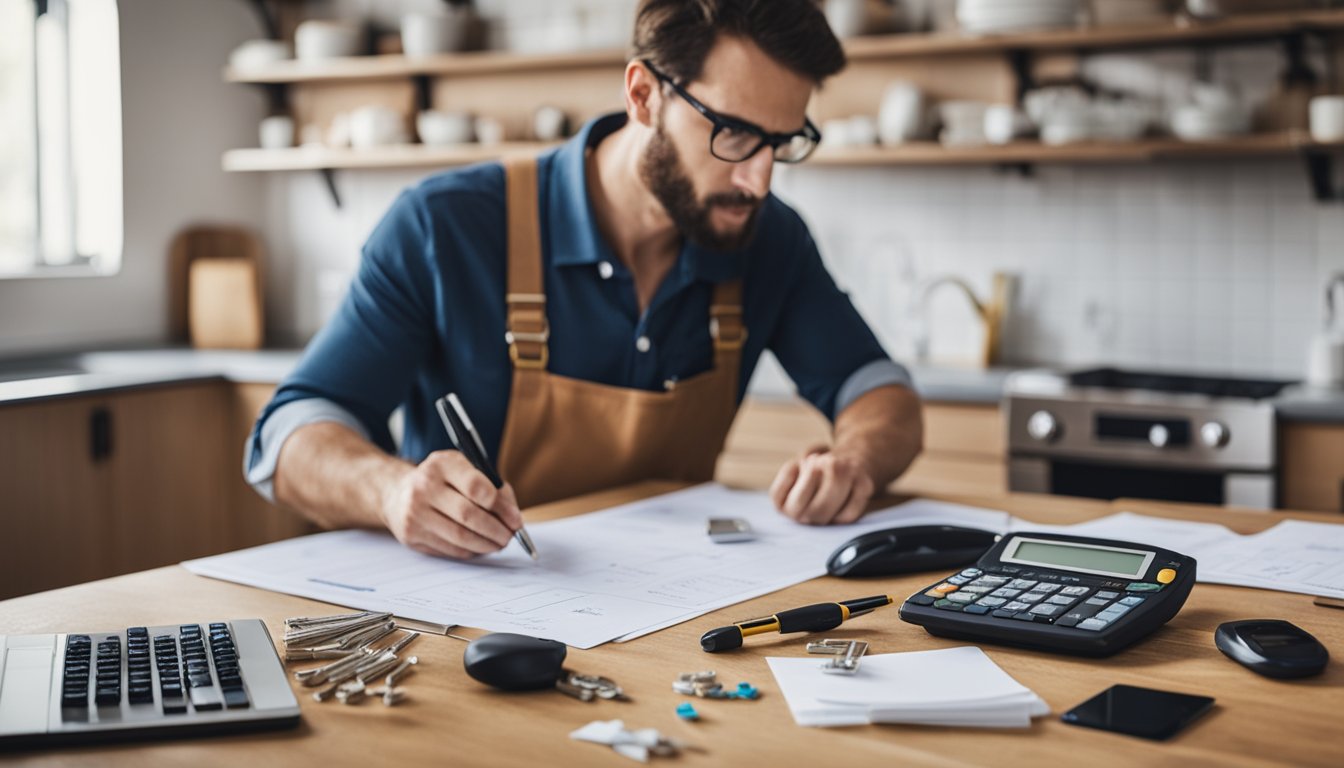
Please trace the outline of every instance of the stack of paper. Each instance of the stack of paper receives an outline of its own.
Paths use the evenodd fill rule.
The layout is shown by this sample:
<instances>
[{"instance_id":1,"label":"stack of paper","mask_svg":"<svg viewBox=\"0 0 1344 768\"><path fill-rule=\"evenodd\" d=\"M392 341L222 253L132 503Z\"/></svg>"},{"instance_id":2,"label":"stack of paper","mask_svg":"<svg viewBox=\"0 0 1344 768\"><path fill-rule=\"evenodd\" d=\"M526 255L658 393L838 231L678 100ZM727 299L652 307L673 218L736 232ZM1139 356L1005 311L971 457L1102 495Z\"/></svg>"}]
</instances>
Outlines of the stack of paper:
<instances>
[{"instance_id":1,"label":"stack of paper","mask_svg":"<svg viewBox=\"0 0 1344 768\"><path fill-rule=\"evenodd\" d=\"M941 650L864 656L858 673L850 677L823 673L817 658L770 658L766 659L799 726L840 726L889 723L976 727L1028 727L1032 718L1049 714L1049 706L1029 689L1016 682L977 647L961 647Z\"/></svg>"}]
</instances>

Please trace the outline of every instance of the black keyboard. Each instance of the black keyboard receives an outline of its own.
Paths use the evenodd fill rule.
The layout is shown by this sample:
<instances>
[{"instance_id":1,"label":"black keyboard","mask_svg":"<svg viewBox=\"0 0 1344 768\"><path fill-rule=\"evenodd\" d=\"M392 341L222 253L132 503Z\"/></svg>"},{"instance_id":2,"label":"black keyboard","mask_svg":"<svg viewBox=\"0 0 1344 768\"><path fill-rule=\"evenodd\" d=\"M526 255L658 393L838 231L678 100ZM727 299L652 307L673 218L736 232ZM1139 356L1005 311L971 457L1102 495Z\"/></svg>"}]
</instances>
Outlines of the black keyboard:
<instances>
[{"instance_id":1,"label":"black keyboard","mask_svg":"<svg viewBox=\"0 0 1344 768\"><path fill-rule=\"evenodd\" d=\"M298 723L298 705L266 629L259 619L159 627L132 627L120 632L92 632L55 635L0 636L0 716L0 746L28 746L91 739L119 739L291 725Z\"/></svg>"}]
</instances>

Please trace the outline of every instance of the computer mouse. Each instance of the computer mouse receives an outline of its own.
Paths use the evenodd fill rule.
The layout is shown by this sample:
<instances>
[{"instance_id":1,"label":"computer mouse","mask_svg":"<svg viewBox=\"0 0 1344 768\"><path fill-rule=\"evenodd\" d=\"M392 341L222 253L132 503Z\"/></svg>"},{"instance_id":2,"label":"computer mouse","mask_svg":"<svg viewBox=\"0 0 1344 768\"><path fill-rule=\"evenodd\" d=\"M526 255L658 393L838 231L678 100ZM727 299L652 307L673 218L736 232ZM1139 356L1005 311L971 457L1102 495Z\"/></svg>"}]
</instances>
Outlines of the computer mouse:
<instances>
[{"instance_id":1,"label":"computer mouse","mask_svg":"<svg viewBox=\"0 0 1344 768\"><path fill-rule=\"evenodd\" d=\"M567 647L561 642L511 633L491 633L470 642L464 654L464 666L469 676L487 685L509 691L539 690L554 687L567 653Z\"/></svg>"},{"instance_id":2,"label":"computer mouse","mask_svg":"<svg viewBox=\"0 0 1344 768\"><path fill-rule=\"evenodd\" d=\"M893 528L870 532L851 539L833 552L826 563L829 575L843 577L861 577L884 576L956 567L973 563L997 541L999 535L991 531L948 525L919 525Z\"/></svg>"},{"instance_id":3,"label":"computer mouse","mask_svg":"<svg viewBox=\"0 0 1344 768\"><path fill-rule=\"evenodd\" d=\"M1287 679L1305 677L1321 673L1329 660L1328 650L1311 634L1287 621L1270 619L1229 621L1218 626L1215 632L1215 645L1226 655L1256 673L1276 679Z\"/></svg>"}]
</instances>

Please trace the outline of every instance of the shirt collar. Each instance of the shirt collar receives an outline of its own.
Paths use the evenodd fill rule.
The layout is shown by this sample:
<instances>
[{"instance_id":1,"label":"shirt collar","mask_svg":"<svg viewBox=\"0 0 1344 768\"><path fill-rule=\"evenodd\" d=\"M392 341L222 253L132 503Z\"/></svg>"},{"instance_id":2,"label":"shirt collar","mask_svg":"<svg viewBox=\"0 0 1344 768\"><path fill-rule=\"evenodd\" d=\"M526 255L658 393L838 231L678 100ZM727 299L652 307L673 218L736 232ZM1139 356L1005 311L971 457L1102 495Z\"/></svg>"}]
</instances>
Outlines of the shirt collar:
<instances>
[{"instance_id":1,"label":"shirt collar","mask_svg":"<svg viewBox=\"0 0 1344 768\"><path fill-rule=\"evenodd\" d=\"M586 151L625 125L627 118L623 112L599 116L585 124L578 134L555 150L545 165L548 176L542 183L547 199L544 205L550 260L554 266L593 265L606 261L621 270L620 262L599 232L586 185ZM706 249L686 241L680 251L676 270L684 280L718 282L742 276L743 252L723 252Z\"/></svg>"}]
</instances>

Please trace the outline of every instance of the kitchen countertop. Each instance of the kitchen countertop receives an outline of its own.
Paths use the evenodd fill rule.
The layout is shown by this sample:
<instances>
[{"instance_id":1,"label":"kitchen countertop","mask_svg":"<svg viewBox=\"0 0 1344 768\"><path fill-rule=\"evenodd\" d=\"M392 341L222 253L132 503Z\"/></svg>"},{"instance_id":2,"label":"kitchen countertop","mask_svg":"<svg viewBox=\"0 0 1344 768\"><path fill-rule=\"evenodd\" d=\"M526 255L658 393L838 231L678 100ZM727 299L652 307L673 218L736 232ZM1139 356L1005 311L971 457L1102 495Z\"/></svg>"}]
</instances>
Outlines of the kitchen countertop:
<instances>
[{"instance_id":1,"label":"kitchen countertop","mask_svg":"<svg viewBox=\"0 0 1344 768\"><path fill-rule=\"evenodd\" d=\"M299 360L302 349L235 350L199 350L179 347L102 351L0 360L0 405L150 386L206 380L257 383L278 383ZM1006 381L1016 368L971 369L912 365L908 366L921 396L932 401L995 405L1002 399ZM1272 402L1280 418L1286 421L1344 423L1344 391L1293 387Z\"/></svg>"}]
</instances>

